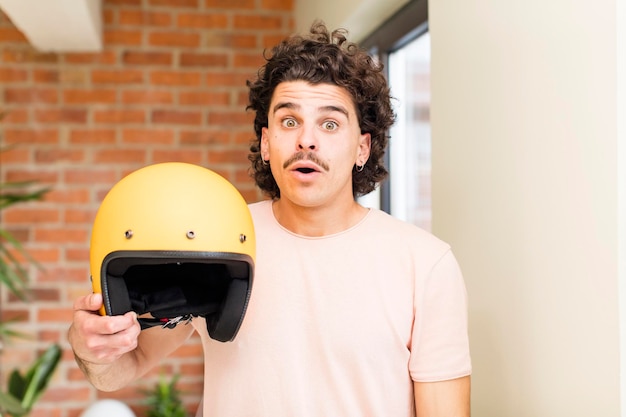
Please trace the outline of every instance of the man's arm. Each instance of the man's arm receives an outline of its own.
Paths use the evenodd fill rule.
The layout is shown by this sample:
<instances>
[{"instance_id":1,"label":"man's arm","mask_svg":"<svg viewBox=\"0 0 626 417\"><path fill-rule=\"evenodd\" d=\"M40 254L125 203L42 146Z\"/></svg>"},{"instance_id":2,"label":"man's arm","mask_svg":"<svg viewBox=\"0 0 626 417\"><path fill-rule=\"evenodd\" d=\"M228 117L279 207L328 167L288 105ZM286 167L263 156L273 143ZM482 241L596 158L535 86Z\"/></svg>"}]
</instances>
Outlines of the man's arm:
<instances>
[{"instance_id":1,"label":"man's arm","mask_svg":"<svg viewBox=\"0 0 626 417\"><path fill-rule=\"evenodd\" d=\"M470 417L470 376L460 378L437 382L415 382L414 386L416 413L417 417Z\"/></svg>"},{"instance_id":2,"label":"man's arm","mask_svg":"<svg viewBox=\"0 0 626 417\"><path fill-rule=\"evenodd\" d=\"M102 304L102 294L92 294L77 299L74 305L74 317L68 333L68 339L73 349L77 364L96 388L103 391L112 391L120 389L144 374L162 359L181 345L193 332L192 326L177 326L173 329L155 328L141 331L136 315L132 312L117 316L99 316L98 311Z\"/></svg>"}]
</instances>

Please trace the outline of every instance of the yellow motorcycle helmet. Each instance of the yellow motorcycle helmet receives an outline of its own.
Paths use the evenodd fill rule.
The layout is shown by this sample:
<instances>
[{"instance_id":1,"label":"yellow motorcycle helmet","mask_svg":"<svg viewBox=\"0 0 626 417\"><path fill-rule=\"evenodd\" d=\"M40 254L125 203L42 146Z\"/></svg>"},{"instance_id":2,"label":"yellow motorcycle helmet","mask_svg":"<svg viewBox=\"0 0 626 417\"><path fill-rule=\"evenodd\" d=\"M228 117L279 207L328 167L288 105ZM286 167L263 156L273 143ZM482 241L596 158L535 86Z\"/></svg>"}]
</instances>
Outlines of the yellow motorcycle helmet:
<instances>
[{"instance_id":1,"label":"yellow motorcycle helmet","mask_svg":"<svg viewBox=\"0 0 626 417\"><path fill-rule=\"evenodd\" d=\"M206 318L207 329L211 338L224 342L234 339L243 320L252 289L255 255L255 235L251 215L245 200L233 185L215 172L193 164L169 162L147 166L131 173L115 184L102 201L94 221L90 245L90 265L93 290L103 295L102 315L120 315L132 310L139 314L142 329L158 325L170 328L199 316Z\"/></svg>"}]
</instances>

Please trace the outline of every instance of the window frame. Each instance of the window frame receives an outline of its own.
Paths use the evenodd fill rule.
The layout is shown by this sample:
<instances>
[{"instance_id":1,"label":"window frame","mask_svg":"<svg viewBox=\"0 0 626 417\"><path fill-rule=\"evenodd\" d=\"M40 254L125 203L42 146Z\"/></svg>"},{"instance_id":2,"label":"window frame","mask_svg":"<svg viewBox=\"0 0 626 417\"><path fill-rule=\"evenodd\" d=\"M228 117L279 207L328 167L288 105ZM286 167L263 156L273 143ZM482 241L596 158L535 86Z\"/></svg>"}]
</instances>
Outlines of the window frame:
<instances>
[{"instance_id":1,"label":"window frame","mask_svg":"<svg viewBox=\"0 0 626 417\"><path fill-rule=\"evenodd\" d=\"M371 55L384 65L385 71L385 77L389 78L388 67L389 69L389 55L428 31L428 0L411 0L380 26L360 42L360 46L368 50ZM380 186L380 208L387 213L391 212L391 202L389 180L385 179ZM389 152L386 152L384 159L385 164L391 176L393 168L390 163Z\"/></svg>"}]
</instances>

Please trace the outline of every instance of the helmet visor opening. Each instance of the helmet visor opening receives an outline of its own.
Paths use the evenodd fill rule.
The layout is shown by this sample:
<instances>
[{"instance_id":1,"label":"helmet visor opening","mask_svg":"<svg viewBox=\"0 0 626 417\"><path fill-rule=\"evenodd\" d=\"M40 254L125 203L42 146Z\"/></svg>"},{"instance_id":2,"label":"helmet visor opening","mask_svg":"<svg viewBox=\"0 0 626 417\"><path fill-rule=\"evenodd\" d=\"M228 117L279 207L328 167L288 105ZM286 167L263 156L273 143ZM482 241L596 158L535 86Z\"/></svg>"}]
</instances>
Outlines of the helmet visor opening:
<instances>
[{"instance_id":1,"label":"helmet visor opening","mask_svg":"<svg viewBox=\"0 0 626 417\"><path fill-rule=\"evenodd\" d=\"M149 313L156 318L168 318L190 314L196 316L206 316L220 311L227 295L232 279L250 279L251 267L247 258L240 255L221 258L178 257L164 256L160 258L152 256L128 256L127 252L122 256L109 258L103 263L102 280L103 296L107 313L111 315L122 314L132 310L139 315Z\"/></svg>"},{"instance_id":2,"label":"helmet visor opening","mask_svg":"<svg viewBox=\"0 0 626 417\"><path fill-rule=\"evenodd\" d=\"M217 311L225 297L231 278L224 264L183 263L170 263L153 265L136 265L129 268L123 277L128 291L132 309L139 314L150 313L157 318L177 316L187 314L204 315Z\"/></svg>"}]
</instances>

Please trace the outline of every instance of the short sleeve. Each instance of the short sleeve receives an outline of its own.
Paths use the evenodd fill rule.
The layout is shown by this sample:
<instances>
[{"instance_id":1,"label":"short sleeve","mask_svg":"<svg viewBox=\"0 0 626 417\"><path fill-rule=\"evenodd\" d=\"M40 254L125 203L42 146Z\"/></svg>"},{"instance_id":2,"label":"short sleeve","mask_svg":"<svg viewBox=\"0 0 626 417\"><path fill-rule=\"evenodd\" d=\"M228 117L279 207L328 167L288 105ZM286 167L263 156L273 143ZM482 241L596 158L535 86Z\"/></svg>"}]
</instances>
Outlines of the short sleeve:
<instances>
[{"instance_id":1,"label":"short sleeve","mask_svg":"<svg viewBox=\"0 0 626 417\"><path fill-rule=\"evenodd\" d=\"M468 305L466 288L460 268L452 252L448 250L435 264L426 280L420 285L416 285L415 301L415 316L412 334L409 364L410 374L413 380L419 382L428 382L448 380L471 374L471 363L468 334Z\"/></svg>"}]
</instances>

